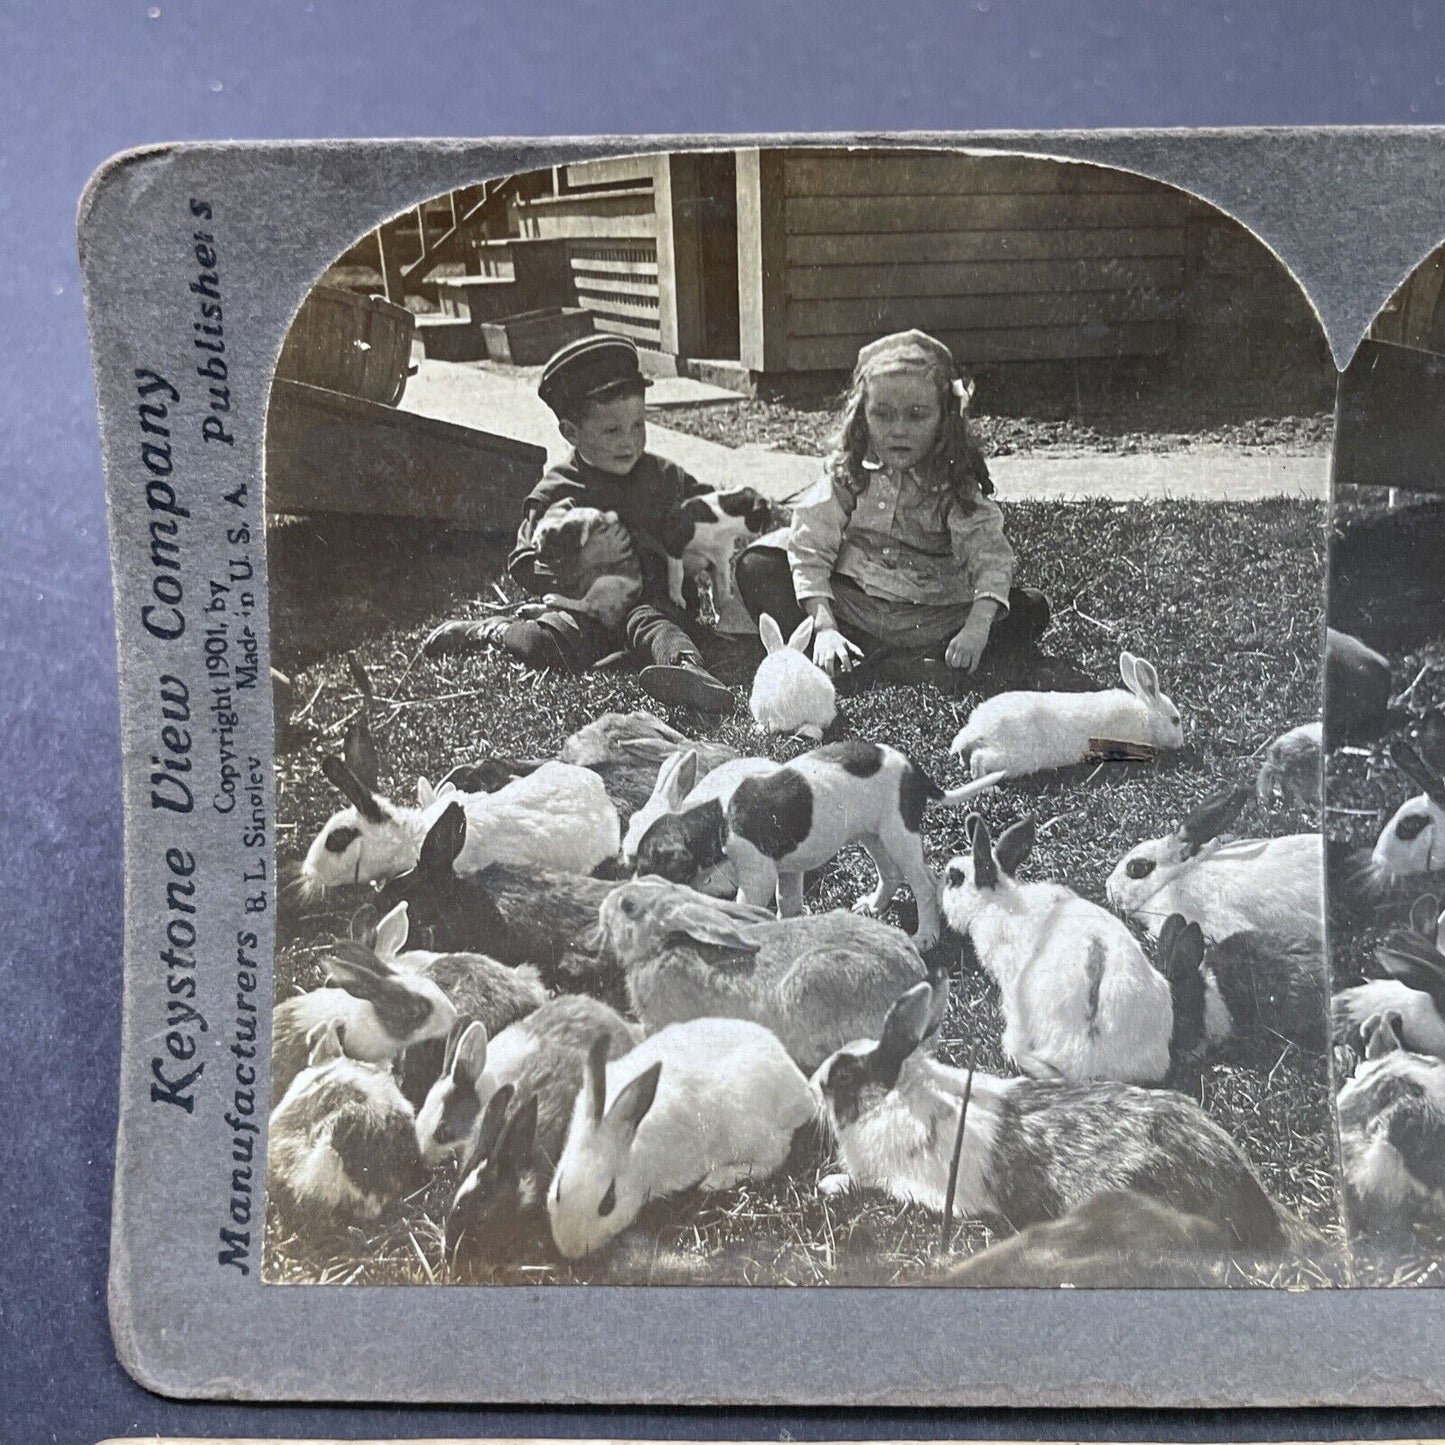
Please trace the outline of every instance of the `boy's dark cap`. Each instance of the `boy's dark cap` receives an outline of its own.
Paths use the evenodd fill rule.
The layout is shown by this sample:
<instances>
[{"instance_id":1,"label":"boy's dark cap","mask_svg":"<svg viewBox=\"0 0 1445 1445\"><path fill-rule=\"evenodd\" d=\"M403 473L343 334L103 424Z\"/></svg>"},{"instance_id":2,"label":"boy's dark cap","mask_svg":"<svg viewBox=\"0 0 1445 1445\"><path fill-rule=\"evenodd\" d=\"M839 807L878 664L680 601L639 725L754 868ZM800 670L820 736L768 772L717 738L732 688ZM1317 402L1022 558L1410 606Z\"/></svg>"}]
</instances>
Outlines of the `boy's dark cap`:
<instances>
[{"instance_id":1,"label":"boy's dark cap","mask_svg":"<svg viewBox=\"0 0 1445 1445\"><path fill-rule=\"evenodd\" d=\"M630 339L615 334L595 333L577 339L558 350L546 363L538 387L539 397L559 416L566 416L585 401L603 398L613 392L651 384L642 372L637 348Z\"/></svg>"}]
</instances>

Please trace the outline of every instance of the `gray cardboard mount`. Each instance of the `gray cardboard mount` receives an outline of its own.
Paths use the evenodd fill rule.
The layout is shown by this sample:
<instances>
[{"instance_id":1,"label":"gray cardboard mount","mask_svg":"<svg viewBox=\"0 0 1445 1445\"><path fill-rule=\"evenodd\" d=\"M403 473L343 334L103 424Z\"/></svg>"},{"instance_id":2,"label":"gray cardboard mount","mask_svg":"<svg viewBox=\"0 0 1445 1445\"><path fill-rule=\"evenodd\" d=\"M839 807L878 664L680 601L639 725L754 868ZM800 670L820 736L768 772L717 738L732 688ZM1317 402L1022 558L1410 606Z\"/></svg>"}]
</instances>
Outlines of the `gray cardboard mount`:
<instances>
[{"instance_id":1,"label":"gray cardboard mount","mask_svg":"<svg viewBox=\"0 0 1445 1445\"><path fill-rule=\"evenodd\" d=\"M1248 225L1290 268L1318 311L1340 366L1392 291L1445 235L1445 129L862 135L164 145L122 154L97 172L80 206L80 241L107 481L116 599L122 722L126 895L122 1061L109 1308L121 1362L145 1386L172 1396L302 1400L1075 1406L1398 1405L1445 1402L1445 1293L1433 1290L996 1292L915 1288L758 1289L707 1287L403 1288L262 1285L261 1142L241 1124L265 1122L266 1075L230 1049L251 1003L259 1009L258 1057L265 1058L269 1019L273 879L265 539L261 503L263 427L272 368L293 313L324 268L362 234L409 205L469 182L569 161L649 151L778 144L966 147L1106 162L1189 190ZM256 685L235 691L233 813L208 805L223 781L206 672L207 627L222 623L229 667L255 665ZM197 366L198 270L218 273L231 411L213 414ZM153 777L189 760L197 807L185 814L152 805L152 795L180 792ZM232 1189L236 1140L257 1142L253 1193ZM152 565L156 538L179 545L179 569ZM188 751L175 730L179 684L189 693ZM234 1254L236 1235L250 1235L247 1261Z\"/></svg>"}]
</instances>

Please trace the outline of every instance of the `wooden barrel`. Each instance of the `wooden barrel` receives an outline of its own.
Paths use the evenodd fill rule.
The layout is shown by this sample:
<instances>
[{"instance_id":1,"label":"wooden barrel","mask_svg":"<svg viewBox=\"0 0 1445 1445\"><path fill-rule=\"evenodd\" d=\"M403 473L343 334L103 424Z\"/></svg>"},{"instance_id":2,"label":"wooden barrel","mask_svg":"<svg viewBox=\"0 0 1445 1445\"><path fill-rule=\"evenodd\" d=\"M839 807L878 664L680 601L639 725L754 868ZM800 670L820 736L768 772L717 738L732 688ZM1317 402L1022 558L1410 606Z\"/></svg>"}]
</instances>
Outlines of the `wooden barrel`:
<instances>
[{"instance_id":1,"label":"wooden barrel","mask_svg":"<svg viewBox=\"0 0 1445 1445\"><path fill-rule=\"evenodd\" d=\"M415 320L410 312L379 297L364 297L342 289L317 284L299 310L286 337L277 365L276 376L390 406L398 404L405 390Z\"/></svg>"}]
</instances>

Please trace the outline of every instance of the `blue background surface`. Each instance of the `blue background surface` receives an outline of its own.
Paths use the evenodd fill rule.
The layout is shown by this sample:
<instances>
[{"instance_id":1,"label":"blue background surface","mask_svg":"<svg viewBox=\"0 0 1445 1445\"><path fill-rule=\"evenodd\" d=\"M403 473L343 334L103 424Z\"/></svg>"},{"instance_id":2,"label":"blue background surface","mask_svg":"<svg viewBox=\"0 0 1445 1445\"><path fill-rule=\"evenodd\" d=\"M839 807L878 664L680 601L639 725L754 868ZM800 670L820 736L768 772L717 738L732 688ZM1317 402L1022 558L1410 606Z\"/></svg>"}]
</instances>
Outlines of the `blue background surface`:
<instances>
[{"instance_id":1,"label":"blue background surface","mask_svg":"<svg viewBox=\"0 0 1445 1445\"><path fill-rule=\"evenodd\" d=\"M328 1436L591 1435L1167 1438L1443 1434L1440 1414L1202 1415L730 1411L661 1413L239 1407L164 1402L133 1385L114 1362L104 1301L118 1022L121 885L117 718L109 570L94 411L74 243L74 207L88 175L107 155L133 144L178 139L649 132L1445 122L1445 6L1310 0L1254 4L1032 0L697 6L632 3L349 3L208 5L69 2L0 12L0 252L0 843L0 1059L0 1440L82 1442L123 1434ZM476 1341L438 1341L438 1349L486 1349Z\"/></svg>"}]
</instances>

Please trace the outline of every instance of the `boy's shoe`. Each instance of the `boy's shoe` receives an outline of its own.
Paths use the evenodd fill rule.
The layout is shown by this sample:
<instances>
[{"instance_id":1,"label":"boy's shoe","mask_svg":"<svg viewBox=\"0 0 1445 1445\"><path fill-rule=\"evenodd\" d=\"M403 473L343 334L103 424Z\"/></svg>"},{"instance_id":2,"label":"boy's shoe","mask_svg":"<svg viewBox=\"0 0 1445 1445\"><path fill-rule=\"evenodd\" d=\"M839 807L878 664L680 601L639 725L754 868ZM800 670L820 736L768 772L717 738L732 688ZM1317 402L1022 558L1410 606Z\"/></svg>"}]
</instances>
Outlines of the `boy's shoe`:
<instances>
[{"instance_id":1,"label":"boy's shoe","mask_svg":"<svg viewBox=\"0 0 1445 1445\"><path fill-rule=\"evenodd\" d=\"M467 652L501 645L504 634L511 625L512 619L505 617L493 617L476 620L455 620L441 624L428 635L422 646L423 654L430 657Z\"/></svg>"},{"instance_id":2,"label":"boy's shoe","mask_svg":"<svg viewBox=\"0 0 1445 1445\"><path fill-rule=\"evenodd\" d=\"M639 682L645 692L655 700L666 704L684 706L702 712L726 715L734 710L736 700L733 692L698 663L689 661L673 664L659 664L644 667L639 674Z\"/></svg>"}]
</instances>

